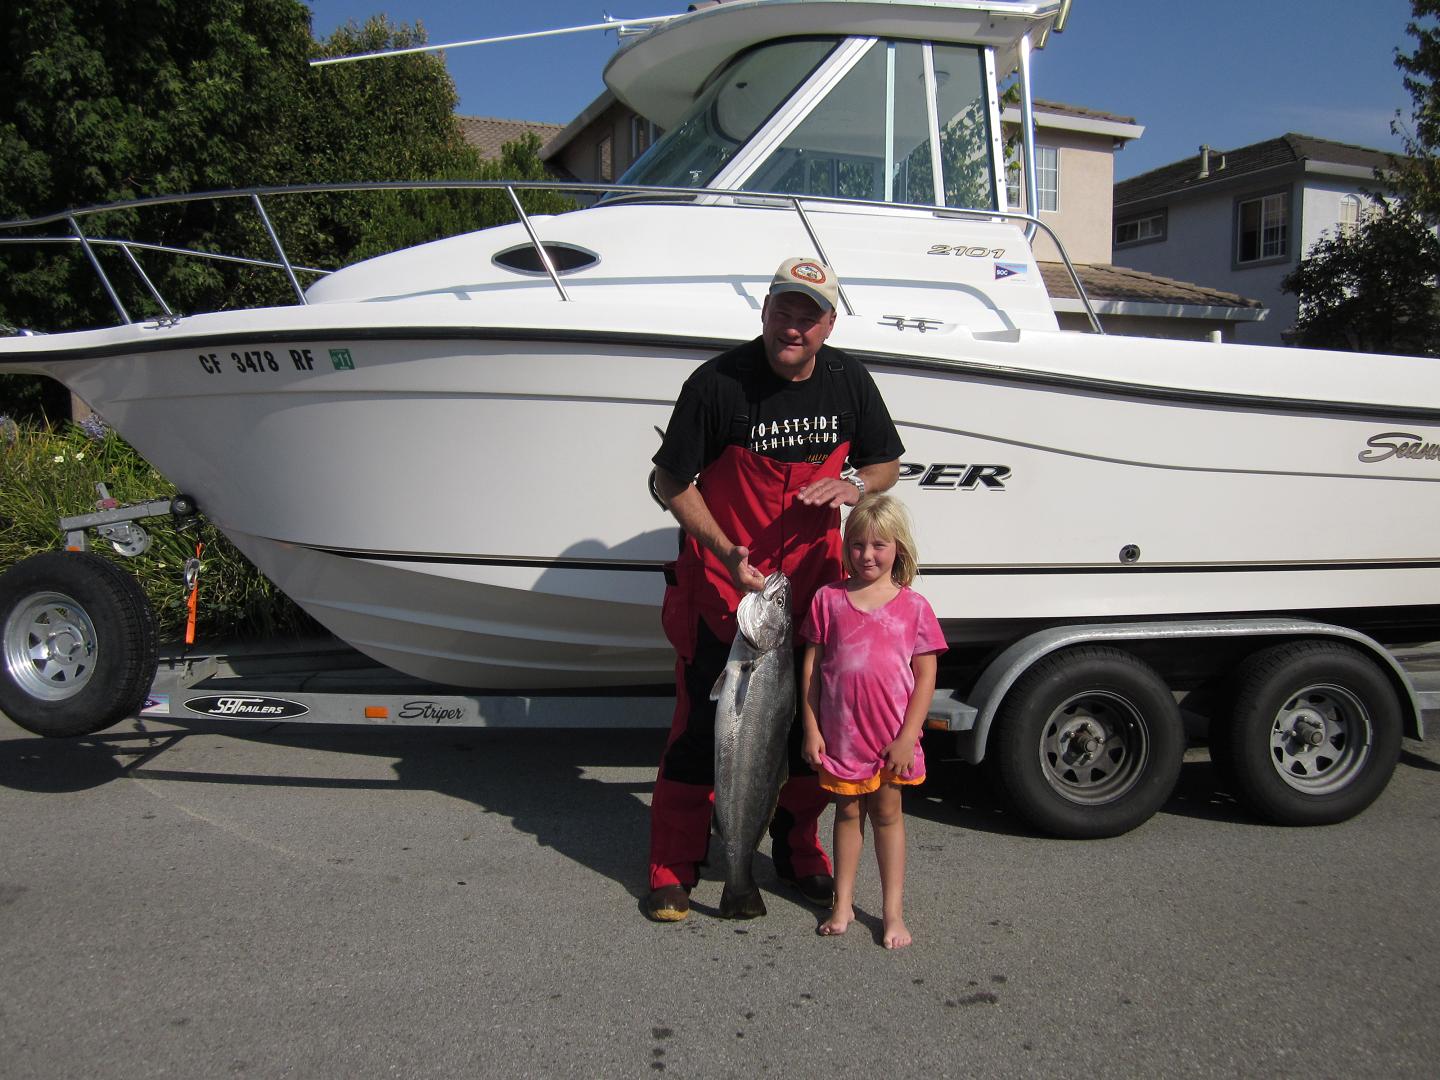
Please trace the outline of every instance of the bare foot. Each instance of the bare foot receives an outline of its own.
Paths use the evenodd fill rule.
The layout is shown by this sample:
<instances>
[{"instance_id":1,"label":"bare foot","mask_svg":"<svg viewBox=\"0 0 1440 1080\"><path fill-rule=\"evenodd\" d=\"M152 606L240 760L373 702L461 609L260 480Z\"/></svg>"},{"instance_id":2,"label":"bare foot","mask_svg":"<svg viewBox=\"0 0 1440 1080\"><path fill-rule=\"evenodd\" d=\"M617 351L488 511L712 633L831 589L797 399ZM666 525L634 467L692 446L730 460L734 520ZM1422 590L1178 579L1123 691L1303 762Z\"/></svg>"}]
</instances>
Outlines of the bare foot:
<instances>
[{"instance_id":1,"label":"bare foot","mask_svg":"<svg viewBox=\"0 0 1440 1080\"><path fill-rule=\"evenodd\" d=\"M817 933L823 936L837 936L845 933L854 918L853 908L847 906L843 908L837 906L833 908L829 917L819 926Z\"/></svg>"},{"instance_id":2,"label":"bare foot","mask_svg":"<svg viewBox=\"0 0 1440 1080\"><path fill-rule=\"evenodd\" d=\"M883 944L888 949L896 949L908 946L912 943L912 937L902 919L897 918L893 920L886 919L883 930Z\"/></svg>"}]
</instances>

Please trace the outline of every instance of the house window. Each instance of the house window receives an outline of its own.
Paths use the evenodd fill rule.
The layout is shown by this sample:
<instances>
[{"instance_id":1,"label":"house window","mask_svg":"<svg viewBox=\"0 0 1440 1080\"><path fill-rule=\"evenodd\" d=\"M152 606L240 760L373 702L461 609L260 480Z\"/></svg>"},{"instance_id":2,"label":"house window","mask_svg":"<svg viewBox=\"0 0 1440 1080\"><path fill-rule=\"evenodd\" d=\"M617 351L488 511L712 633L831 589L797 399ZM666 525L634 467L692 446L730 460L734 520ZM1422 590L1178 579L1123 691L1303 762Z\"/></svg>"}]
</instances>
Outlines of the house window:
<instances>
[{"instance_id":1,"label":"house window","mask_svg":"<svg viewBox=\"0 0 1440 1080\"><path fill-rule=\"evenodd\" d=\"M638 160L653 141L652 125L642 117L632 116L630 120L631 148L631 161Z\"/></svg>"},{"instance_id":2,"label":"house window","mask_svg":"<svg viewBox=\"0 0 1440 1080\"><path fill-rule=\"evenodd\" d=\"M1058 210L1058 194L1059 180L1058 149L1054 147L1036 146L1036 164L1038 188L1038 210L1054 212Z\"/></svg>"},{"instance_id":3,"label":"house window","mask_svg":"<svg viewBox=\"0 0 1440 1080\"><path fill-rule=\"evenodd\" d=\"M1053 147L1036 146L1038 197L1039 210L1052 211L1058 210L1058 149ZM1010 210L1017 210L1023 206L1023 173L1019 159L1012 159L1007 163L1006 172L1007 205Z\"/></svg>"},{"instance_id":4,"label":"house window","mask_svg":"<svg viewBox=\"0 0 1440 1080\"><path fill-rule=\"evenodd\" d=\"M1114 242L1116 246L1122 246L1164 240L1166 236L1167 213L1164 209L1139 216L1117 221L1115 225Z\"/></svg>"},{"instance_id":5,"label":"house window","mask_svg":"<svg viewBox=\"0 0 1440 1080\"><path fill-rule=\"evenodd\" d=\"M1278 192L1254 198L1237 202L1236 221L1236 264L1243 265L1282 259L1288 255L1289 214L1289 192Z\"/></svg>"},{"instance_id":6,"label":"house window","mask_svg":"<svg viewBox=\"0 0 1440 1080\"><path fill-rule=\"evenodd\" d=\"M610 182L614 176L612 137L608 134L599 140L596 146L596 179L602 182Z\"/></svg>"},{"instance_id":7,"label":"house window","mask_svg":"<svg viewBox=\"0 0 1440 1080\"><path fill-rule=\"evenodd\" d=\"M1354 235L1362 218L1360 199L1357 195L1347 194L1340 199L1337 217L1337 234L1341 236L1349 236Z\"/></svg>"}]
</instances>

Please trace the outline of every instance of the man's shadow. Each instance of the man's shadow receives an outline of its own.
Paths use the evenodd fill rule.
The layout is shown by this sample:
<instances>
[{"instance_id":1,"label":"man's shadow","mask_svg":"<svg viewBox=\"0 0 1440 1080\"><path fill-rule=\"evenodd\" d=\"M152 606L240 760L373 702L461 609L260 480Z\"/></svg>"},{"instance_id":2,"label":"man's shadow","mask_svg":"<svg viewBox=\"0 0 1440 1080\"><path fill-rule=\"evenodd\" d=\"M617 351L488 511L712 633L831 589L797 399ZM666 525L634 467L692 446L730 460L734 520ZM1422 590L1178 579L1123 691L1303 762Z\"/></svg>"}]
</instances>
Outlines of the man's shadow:
<instances>
[{"instance_id":1,"label":"man's shadow","mask_svg":"<svg viewBox=\"0 0 1440 1080\"><path fill-rule=\"evenodd\" d=\"M481 812L506 818L516 830L534 837L537 844L555 851L639 895L645 881L645 856L649 832L648 796L667 732L652 730L457 731L432 743L409 741L393 767L403 787L442 793L475 805ZM627 774L624 778L606 777L602 773L618 770Z\"/></svg>"}]
</instances>

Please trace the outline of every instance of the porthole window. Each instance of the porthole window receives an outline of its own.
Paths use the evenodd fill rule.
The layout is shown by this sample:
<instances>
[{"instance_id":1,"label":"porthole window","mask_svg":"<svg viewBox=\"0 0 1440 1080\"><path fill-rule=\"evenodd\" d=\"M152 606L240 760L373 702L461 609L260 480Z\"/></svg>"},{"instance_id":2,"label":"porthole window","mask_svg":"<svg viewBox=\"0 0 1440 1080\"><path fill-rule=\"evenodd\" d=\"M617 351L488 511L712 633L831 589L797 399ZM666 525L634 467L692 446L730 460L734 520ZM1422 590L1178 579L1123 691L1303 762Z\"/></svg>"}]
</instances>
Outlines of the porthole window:
<instances>
[{"instance_id":1,"label":"porthole window","mask_svg":"<svg viewBox=\"0 0 1440 1080\"><path fill-rule=\"evenodd\" d=\"M557 274L573 273L597 264L599 260L598 255L588 250L561 243L544 243L544 248ZM520 273L545 275L546 271L534 245L528 243L498 253L492 258L495 264L509 270Z\"/></svg>"}]
</instances>

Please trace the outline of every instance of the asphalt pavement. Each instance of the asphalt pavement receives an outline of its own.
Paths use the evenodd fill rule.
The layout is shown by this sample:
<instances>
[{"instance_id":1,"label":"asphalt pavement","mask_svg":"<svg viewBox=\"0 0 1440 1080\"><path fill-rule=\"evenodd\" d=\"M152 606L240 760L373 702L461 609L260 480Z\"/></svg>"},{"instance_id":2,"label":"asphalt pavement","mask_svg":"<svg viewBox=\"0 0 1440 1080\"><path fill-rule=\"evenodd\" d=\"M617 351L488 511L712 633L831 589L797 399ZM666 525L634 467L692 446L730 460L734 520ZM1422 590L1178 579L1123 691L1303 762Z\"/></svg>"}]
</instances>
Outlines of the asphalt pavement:
<instances>
[{"instance_id":1,"label":"asphalt pavement","mask_svg":"<svg viewBox=\"0 0 1440 1080\"><path fill-rule=\"evenodd\" d=\"M941 771L907 797L909 949L891 953L878 946L879 887L870 850L861 865L859 922L841 939L816 936L819 915L779 886L765 853L756 860L770 915L745 924L715 917L721 884L713 870L695 891L696 910L681 924L651 924L641 916L649 791L663 731L350 729L134 721L85 740L39 740L0 718L0 1077L813 1077L902 1074L929 1077L1433 1077L1440 1057L1440 932L1432 919L1440 876L1440 740L1407 743L1392 785L1363 816L1333 828L1285 829L1256 824L1220 790L1203 750L1190 752L1176 797L1142 829L1113 840L1071 843L1034 836L994 806L973 771Z\"/></svg>"}]
</instances>

